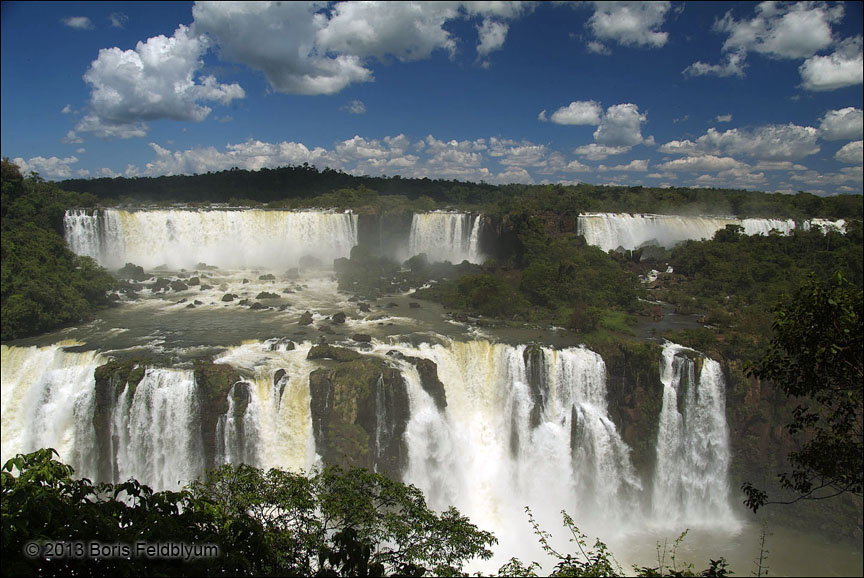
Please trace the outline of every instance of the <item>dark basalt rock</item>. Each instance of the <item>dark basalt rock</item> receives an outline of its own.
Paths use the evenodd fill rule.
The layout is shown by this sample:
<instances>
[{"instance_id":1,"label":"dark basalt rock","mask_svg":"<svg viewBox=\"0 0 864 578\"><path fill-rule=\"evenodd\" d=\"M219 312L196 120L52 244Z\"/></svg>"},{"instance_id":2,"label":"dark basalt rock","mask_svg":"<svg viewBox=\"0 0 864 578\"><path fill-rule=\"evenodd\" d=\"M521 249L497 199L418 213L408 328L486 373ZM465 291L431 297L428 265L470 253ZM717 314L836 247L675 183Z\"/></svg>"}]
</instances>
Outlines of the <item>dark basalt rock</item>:
<instances>
[{"instance_id":1,"label":"dark basalt rock","mask_svg":"<svg viewBox=\"0 0 864 578\"><path fill-rule=\"evenodd\" d=\"M119 442L113 432L112 415L118 398L125 388L129 388L128 399L132 399L138 385L144 377L147 367L152 364L152 360L145 358L113 360L96 368L94 375L94 411L92 421L96 436L96 450L98 467L96 481L114 483L118 483L118 469L113 449Z\"/></svg>"},{"instance_id":2,"label":"dark basalt rock","mask_svg":"<svg viewBox=\"0 0 864 578\"><path fill-rule=\"evenodd\" d=\"M156 292L161 292L166 290L170 287L171 281L165 278L158 277L155 282L150 285L151 291Z\"/></svg>"},{"instance_id":3,"label":"dark basalt rock","mask_svg":"<svg viewBox=\"0 0 864 578\"><path fill-rule=\"evenodd\" d=\"M309 325L313 322L313 316L311 312L305 311L300 317L298 321L298 325L304 326Z\"/></svg>"},{"instance_id":4,"label":"dark basalt rock","mask_svg":"<svg viewBox=\"0 0 864 578\"><path fill-rule=\"evenodd\" d=\"M355 334L352 336L352 340L363 343L370 343L372 339L371 335L365 334Z\"/></svg>"},{"instance_id":5,"label":"dark basalt rock","mask_svg":"<svg viewBox=\"0 0 864 578\"><path fill-rule=\"evenodd\" d=\"M399 371L379 359L364 358L338 364L334 369L318 369L310 374L309 383L311 399L310 406L316 445L325 463L351 467L362 467L398 478L407 458L407 448L403 438L409 415L409 402L405 383Z\"/></svg>"},{"instance_id":6,"label":"dark basalt rock","mask_svg":"<svg viewBox=\"0 0 864 578\"><path fill-rule=\"evenodd\" d=\"M227 413L229 408L228 395L236 383L243 381L237 370L227 364L218 364L207 361L197 361L194 368L194 374L198 390L201 414L201 423L205 465L208 470L216 466L215 460L217 452L216 439L216 432L219 418Z\"/></svg>"},{"instance_id":7,"label":"dark basalt rock","mask_svg":"<svg viewBox=\"0 0 864 578\"><path fill-rule=\"evenodd\" d=\"M185 283L181 281L177 280L179 281L172 281L170 284L171 289L174 291L184 291L189 289L189 286Z\"/></svg>"},{"instance_id":8,"label":"dark basalt rock","mask_svg":"<svg viewBox=\"0 0 864 578\"><path fill-rule=\"evenodd\" d=\"M266 274L265 275L261 275L258 279L262 281L271 281L271 282L276 280L275 276L271 274Z\"/></svg>"},{"instance_id":9,"label":"dark basalt rock","mask_svg":"<svg viewBox=\"0 0 864 578\"><path fill-rule=\"evenodd\" d=\"M421 379L421 384L423 388L432 398L439 410L443 411L447 405L445 388L443 384L440 380L437 373L437 365L432 360L411 356L406 356L396 350L392 350L387 353L388 355L408 362L415 366Z\"/></svg>"},{"instance_id":10,"label":"dark basalt rock","mask_svg":"<svg viewBox=\"0 0 864 578\"><path fill-rule=\"evenodd\" d=\"M129 279L140 282L148 280L151 276L146 273L143 268L132 263L127 263L117 271L117 276L121 279Z\"/></svg>"},{"instance_id":11,"label":"dark basalt rock","mask_svg":"<svg viewBox=\"0 0 864 578\"><path fill-rule=\"evenodd\" d=\"M349 349L334 346L327 344L325 339L324 343L319 344L312 347L307 355L307 359L311 360L318 359L332 359L338 361L353 361L363 357L358 353Z\"/></svg>"},{"instance_id":12,"label":"dark basalt rock","mask_svg":"<svg viewBox=\"0 0 864 578\"><path fill-rule=\"evenodd\" d=\"M279 298L279 295L271 292L264 291L259 293L256 297L256 299L274 299Z\"/></svg>"},{"instance_id":13,"label":"dark basalt rock","mask_svg":"<svg viewBox=\"0 0 864 578\"><path fill-rule=\"evenodd\" d=\"M342 312L339 312L331 316L331 321L334 323L340 324L345 323L346 319L346 315Z\"/></svg>"},{"instance_id":14,"label":"dark basalt rock","mask_svg":"<svg viewBox=\"0 0 864 578\"><path fill-rule=\"evenodd\" d=\"M228 293L222 296L221 301L223 302L232 302L237 296L233 294Z\"/></svg>"}]
</instances>

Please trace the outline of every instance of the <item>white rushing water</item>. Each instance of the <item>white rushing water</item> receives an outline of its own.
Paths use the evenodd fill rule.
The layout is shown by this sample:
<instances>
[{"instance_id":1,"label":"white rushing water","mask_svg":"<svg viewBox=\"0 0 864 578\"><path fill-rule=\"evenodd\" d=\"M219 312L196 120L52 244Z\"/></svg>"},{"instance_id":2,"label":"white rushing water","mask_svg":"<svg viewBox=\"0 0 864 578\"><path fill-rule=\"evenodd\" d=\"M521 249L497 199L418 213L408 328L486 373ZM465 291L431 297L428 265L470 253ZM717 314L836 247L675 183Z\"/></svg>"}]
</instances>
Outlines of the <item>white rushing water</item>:
<instances>
[{"instance_id":1,"label":"white rushing water","mask_svg":"<svg viewBox=\"0 0 864 578\"><path fill-rule=\"evenodd\" d=\"M42 448L55 448L62 459L82 475L91 474L93 464L88 459L92 454L94 436L91 423L95 368L107 361L95 352L73 353L63 349L75 343L63 342L45 347L10 347L2 344L2 361L0 367L2 387L2 400L0 446L0 463L20 453L27 453Z\"/></svg>"},{"instance_id":2,"label":"white rushing water","mask_svg":"<svg viewBox=\"0 0 864 578\"><path fill-rule=\"evenodd\" d=\"M441 411L422 387L416 371L407 363L402 369L410 390L411 417L405 434L410 458L404 479L422 489L432 505L439 508L453 504L482 528L497 529L500 551L536 559L539 554L524 508L529 505L536 519L547 528L560 527L563 508L594 532L619 532L623 526L629 528L635 520L641 483L630 462L629 451L606 412L606 368L600 356L581 347L557 351L544 347L526 364L526 347L477 341L444 346L396 347L403 354L433 359L446 392L447 408Z\"/></svg>"},{"instance_id":3,"label":"white rushing water","mask_svg":"<svg viewBox=\"0 0 864 578\"><path fill-rule=\"evenodd\" d=\"M462 213L438 212L413 214L408 246L408 253L405 258L425 253L430 261L449 261L456 264L466 260L473 263L482 263L482 257L479 250L479 239L482 220L479 216Z\"/></svg>"},{"instance_id":4,"label":"white rushing water","mask_svg":"<svg viewBox=\"0 0 864 578\"><path fill-rule=\"evenodd\" d=\"M194 210L182 209L129 211L105 209L100 211L68 210L64 218L65 237L74 253L92 257L107 268L118 268L129 262L150 269L163 265L173 268L192 268L201 262L223 268L261 267L271 269L295 267L303 256L315 257L328 267L336 257L349 257L351 248L357 244L357 215L322 211L245 210Z\"/></svg>"},{"instance_id":5,"label":"white rushing water","mask_svg":"<svg viewBox=\"0 0 864 578\"><path fill-rule=\"evenodd\" d=\"M699 240L712 238L716 232L731 224L743 227L745 235L767 235L774 231L783 235L789 235L798 225L791 219L748 218L742 219L727 217L687 216L642 214L597 213L580 215L578 219L578 233L584 235L589 244L597 246L606 251L619 249L633 250L647 244L654 244L669 248L685 240ZM845 230L845 222L814 219L800 224L806 231L813 225L819 225L824 230L833 229L841 232Z\"/></svg>"},{"instance_id":6,"label":"white rushing water","mask_svg":"<svg viewBox=\"0 0 864 578\"><path fill-rule=\"evenodd\" d=\"M118 482L134 478L158 490L170 489L177 490L204 472L203 442L199 419L200 414L197 387L193 371L159 368L147 368L143 378L133 391L128 383L119 396L113 409L112 422L112 438L117 440L115 450Z\"/></svg>"},{"instance_id":7,"label":"white rushing water","mask_svg":"<svg viewBox=\"0 0 864 578\"><path fill-rule=\"evenodd\" d=\"M718 363L671 343L664 347L657 386L664 389L656 446L657 461L653 481L644 484L631 462L630 452L608 414L605 364L598 354L583 348L562 349L472 341L414 345L375 343L368 354L398 365L408 388L410 417L404 434L408 454L402 479L422 489L432 507L441 509L454 505L480 527L494 531L500 542L496 550L528 560L543 558L524 509L527 505L543 528L561 528L561 510L566 510L587 534L616 539L649 526L679 530L689 526L728 530L739 526L730 508L726 474L730 457L726 425L724 384ZM232 366L245 377L228 392L227 412L219 418L215 434L216 462L305 470L322 463L315 447L310 409L309 374L320 364L306 359L311 342L288 347L285 340L272 340L229 347L215 362ZM93 370L103 361L97 353L71 353L57 347L3 347L3 459L44 446L53 446L84 475L95 477L100 468L92 461L95 451ZM175 488L201 475L205 466L198 390L192 370L149 367L137 387L118 384L116 399L110 409L110 452L116 481L134 477L158 490ZM424 388L415 365L387 354L392 351L433 361L446 394L446 406L439 407ZM387 414L377 415L374 437L382 448L394 430ZM565 537L557 531L561 549L569 547ZM494 569L505 560L497 559L486 570Z\"/></svg>"},{"instance_id":8,"label":"white rushing water","mask_svg":"<svg viewBox=\"0 0 864 578\"><path fill-rule=\"evenodd\" d=\"M725 414L725 386L720 366L716 361L700 356L692 350L667 342L664 346L660 371L660 378L663 385L663 402L659 422L656 446L657 459L655 471L652 505L653 518L658 524L683 523L690 527L707 525L733 527L739 524L731 510L727 474L730 459L729 436ZM701 371L697 366L693 356L701 360Z\"/></svg>"}]
</instances>

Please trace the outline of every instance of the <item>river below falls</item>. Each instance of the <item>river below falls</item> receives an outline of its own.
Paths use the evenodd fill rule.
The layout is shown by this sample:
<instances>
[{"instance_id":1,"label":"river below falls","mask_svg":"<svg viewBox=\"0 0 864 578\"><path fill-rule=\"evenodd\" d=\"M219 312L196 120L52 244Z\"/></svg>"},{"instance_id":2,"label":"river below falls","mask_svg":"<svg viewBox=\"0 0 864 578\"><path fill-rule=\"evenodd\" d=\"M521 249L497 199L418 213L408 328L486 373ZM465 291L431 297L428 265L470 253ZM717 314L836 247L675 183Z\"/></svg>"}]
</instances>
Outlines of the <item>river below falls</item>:
<instances>
[{"instance_id":1,"label":"river below falls","mask_svg":"<svg viewBox=\"0 0 864 578\"><path fill-rule=\"evenodd\" d=\"M79 343L70 350L97 350L110 356L150 356L178 363L219 354L244 343L283 337L298 342L318 342L322 337L331 343L356 344L351 336L366 333L378 343L411 344L483 340L513 344L537 342L547 346L568 347L579 345L573 333L546 327L493 327L485 323L456 321L444 307L403 294L371 300L338 291L333 271L321 270L306 272L302 278L289 278L275 273L273 281L266 278L267 270L203 270L195 273L203 285L163 293L140 289L134 299L127 299L100 313L95 321L42 336L7 343L16 346L45 346L68 340ZM862 549L788 529L770 528L766 542L768 575L806 576L810 575L843 576L862 575ZM711 558L725 557L737 577L756 572L761 526L757 518L740 507L734 510L741 522L736 529L720 531L693 527L677 551L676 564L693 562L697 571L706 568ZM626 573L636 566L658 565L658 543L666 545L666 565L672 565L670 549L683 527L647 527L635 532L605 528L606 535L588 535L589 546L596 537L606 542ZM500 540L493 561L472 563L472 571L494 572L513 555L527 562L535 560L549 568L525 515L523 529L510 526L490 528ZM637 331L642 338L651 338L664 329L696 326L693 316L677 316L666 310L663 322L642 321ZM542 528L552 534L562 551L574 552L567 529L547 517ZM193 273L158 271L160 277L188 279ZM300 325L299 320L306 310L312 313L312 324ZM346 314L345 323L334 322L330 317L339 312ZM257 298L262 291L277 294L276 298ZM253 303L261 303L266 309L252 310ZM226 293L235 296L231 302L222 301ZM741 502L733 490L733 502Z\"/></svg>"}]
</instances>

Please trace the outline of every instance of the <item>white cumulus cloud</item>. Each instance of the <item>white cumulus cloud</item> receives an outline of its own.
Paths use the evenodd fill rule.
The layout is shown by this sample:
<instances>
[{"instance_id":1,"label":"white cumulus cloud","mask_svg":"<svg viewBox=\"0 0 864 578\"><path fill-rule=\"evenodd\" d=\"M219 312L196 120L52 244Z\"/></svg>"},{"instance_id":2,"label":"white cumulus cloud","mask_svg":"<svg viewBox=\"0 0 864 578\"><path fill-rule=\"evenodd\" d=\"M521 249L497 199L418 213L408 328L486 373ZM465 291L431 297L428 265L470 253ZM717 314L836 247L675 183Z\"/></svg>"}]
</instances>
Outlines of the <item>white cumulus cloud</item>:
<instances>
[{"instance_id":1,"label":"white cumulus cloud","mask_svg":"<svg viewBox=\"0 0 864 578\"><path fill-rule=\"evenodd\" d=\"M613 41L625 46L650 47L662 47L668 42L668 33L660 30L671 7L671 3L663 1L651 2L608 1L610 2L594 2L594 12L587 25L599 41ZM589 50L597 52L598 46L591 47L589 42Z\"/></svg>"},{"instance_id":2,"label":"white cumulus cloud","mask_svg":"<svg viewBox=\"0 0 864 578\"><path fill-rule=\"evenodd\" d=\"M197 71L203 67L202 57L207 49L206 39L192 35L186 27L181 25L172 37L158 36L139 43L133 51L116 48L103 49L84 75L84 80L91 86L89 112L76 127L77 132L92 132L98 136L126 138L146 135L145 121L168 119L199 122L207 117L212 109L200 102L214 101L225 105L246 95L238 84L221 84L212 76L196 77Z\"/></svg>"},{"instance_id":3,"label":"white cumulus cloud","mask_svg":"<svg viewBox=\"0 0 864 578\"><path fill-rule=\"evenodd\" d=\"M627 146L622 146L618 147L614 146L607 146L594 143L582 146L574 149L573 153L589 160L603 160L611 156L626 153L633 147Z\"/></svg>"},{"instance_id":4,"label":"white cumulus cloud","mask_svg":"<svg viewBox=\"0 0 864 578\"><path fill-rule=\"evenodd\" d=\"M595 143L611 147L629 147L637 145L645 141L641 133L641 126L648 119L645 115L640 113L637 105L628 103L610 106L607 110L594 134Z\"/></svg>"},{"instance_id":5,"label":"white cumulus cloud","mask_svg":"<svg viewBox=\"0 0 864 578\"><path fill-rule=\"evenodd\" d=\"M796 59L809 57L830 46L833 40L831 26L842 19L844 11L842 5L831 6L820 2L807 2L787 3L763 2L755 6L755 16L750 19L736 20L732 15L731 11L715 24L715 30L729 34L722 50L731 52L752 51L765 54L773 57Z\"/></svg>"},{"instance_id":6,"label":"white cumulus cloud","mask_svg":"<svg viewBox=\"0 0 864 578\"><path fill-rule=\"evenodd\" d=\"M491 19L484 19L481 24L477 28L479 42L477 48L478 55L482 57L487 55L502 48L506 39L507 33L509 29L509 24Z\"/></svg>"},{"instance_id":7,"label":"white cumulus cloud","mask_svg":"<svg viewBox=\"0 0 864 578\"><path fill-rule=\"evenodd\" d=\"M600 124L601 118L603 111L599 103L595 101L575 101L570 103L567 107L561 107L554 112L549 119L553 123L565 125L589 125L596 126ZM546 121L544 110L539 118Z\"/></svg>"},{"instance_id":8,"label":"white cumulus cloud","mask_svg":"<svg viewBox=\"0 0 864 578\"><path fill-rule=\"evenodd\" d=\"M825 140L849 140L860 139L864 130L864 115L862 115L862 109L851 107L842 109L829 111L822 117L819 129L821 138Z\"/></svg>"},{"instance_id":9,"label":"white cumulus cloud","mask_svg":"<svg viewBox=\"0 0 864 578\"><path fill-rule=\"evenodd\" d=\"M850 142L843 146L835 155L835 159L841 162L849 164L861 165L864 164L864 141L860 140L858 141Z\"/></svg>"},{"instance_id":10,"label":"white cumulus cloud","mask_svg":"<svg viewBox=\"0 0 864 578\"><path fill-rule=\"evenodd\" d=\"M812 91L829 91L864 83L864 56L862 56L862 35L842 41L832 55L822 56L814 56L805 61L799 68L803 88Z\"/></svg>"},{"instance_id":11,"label":"white cumulus cloud","mask_svg":"<svg viewBox=\"0 0 864 578\"><path fill-rule=\"evenodd\" d=\"M820 151L818 143L819 131L812 127L803 127L789 123L785 125L767 125L750 130L732 129L721 132L712 127L706 133L695 140L673 141L666 143L659 148L660 152L670 154L703 155L747 155L759 160L776 161L796 161Z\"/></svg>"},{"instance_id":12,"label":"white cumulus cloud","mask_svg":"<svg viewBox=\"0 0 864 578\"><path fill-rule=\"evenodd\" d=\"M80 160L76 157L72 156L61 158L55 156L49 157L36 156L26 160L20 157L14 158L13 161L20 169L22 174L26 175L33 171L37 173L42 177L50 180L67 179L73 176L72 166Z\"/></svg>"},{"instance_id":13,"label":"white cumulus cloud","mask_svg":"<svg viewBox=\"0 0 864 578\"><path fill-rule=\"evenodd\" d=\"M362 101L358 100L353 100L345 105L341 107L340 106L340 110L359 115L367 112L365 105Z\"/></svg>"},{"instance_id":14,"label":"white cumulus cloud","mask_svg":"<svg viewBox=\"0 0 864 578\"><path fill-rule=\"evenodd\" d=\"M725 63L714 65L698 61L686 67L682 73L686 76L714 76L723 77L736 76L741 77L745 76L746 64L746 53L743 51L727 53Z\"/></svg>"},{"instance_id":15,"label":"white cumulus cloud","mask_svg":"<svg viewBox=\"0 0 864 578\"><path fill-rule=\"evenodd\" d=\"M63 19L62 21L65 26L76 29L85 30L91 30L95 28L93 23L89 17L78 16L76 17L68 17Z\"/></svg>"}]
</instances>

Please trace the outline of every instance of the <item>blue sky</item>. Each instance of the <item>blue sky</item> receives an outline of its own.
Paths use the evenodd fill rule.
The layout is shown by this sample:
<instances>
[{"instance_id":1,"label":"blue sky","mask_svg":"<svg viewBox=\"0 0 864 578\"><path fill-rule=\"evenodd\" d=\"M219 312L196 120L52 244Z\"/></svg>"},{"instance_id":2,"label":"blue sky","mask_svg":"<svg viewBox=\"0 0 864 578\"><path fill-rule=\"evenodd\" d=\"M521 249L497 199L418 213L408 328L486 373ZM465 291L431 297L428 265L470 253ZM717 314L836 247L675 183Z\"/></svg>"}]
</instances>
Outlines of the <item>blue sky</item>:
<instances>
[{"instance_id":1,"label":"blue sky","mask_svg":"<svg viewBox=\"0 0 864 578\"><path fill-rule=\"evenodd\" d=\"M202 173L235 167L252 169L307 163L357 174L441 178L502 183L584 182L602 184L727 187L786 192L804 190L822 195L862 192L862 3L613 2L543 3L499 2L362 3L4 2L2 6L2 155L48 179Z\"/></svg>"}]
</instances>

